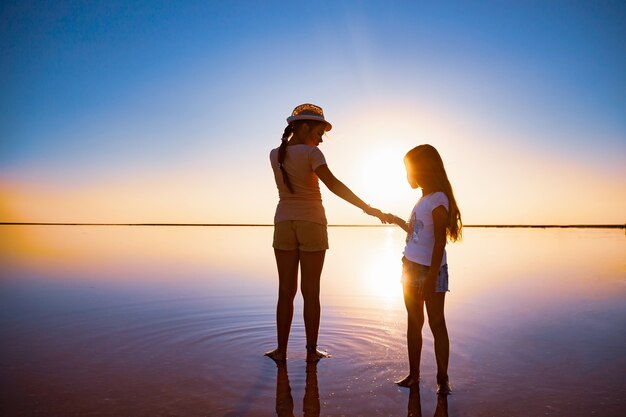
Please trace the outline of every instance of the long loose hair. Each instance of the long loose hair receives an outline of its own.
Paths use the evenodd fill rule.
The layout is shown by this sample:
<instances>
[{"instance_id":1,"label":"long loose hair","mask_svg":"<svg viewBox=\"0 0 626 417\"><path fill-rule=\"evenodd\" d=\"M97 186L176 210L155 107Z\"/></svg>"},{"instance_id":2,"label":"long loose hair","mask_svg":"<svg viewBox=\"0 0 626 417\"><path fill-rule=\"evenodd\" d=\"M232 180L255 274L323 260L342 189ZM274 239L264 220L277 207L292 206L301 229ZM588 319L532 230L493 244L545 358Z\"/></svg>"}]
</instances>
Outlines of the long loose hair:
<instances>
[{"instance_id":1,"label":"long loose hair","mask_svg":"<svg viewBox=\"0 0 626 417\"><path fill-rule=\"evenodd\" d=\"M446 227L446 233L449 240L453 242L462 239L462 224L461 215L449 180L441 157L437 150L432 145L424 144L411 149L404 157L404 161L421 181L425 182L435 190L443 192L447 196L449 204L448 217Z\"/></svg>"}]
</instances>

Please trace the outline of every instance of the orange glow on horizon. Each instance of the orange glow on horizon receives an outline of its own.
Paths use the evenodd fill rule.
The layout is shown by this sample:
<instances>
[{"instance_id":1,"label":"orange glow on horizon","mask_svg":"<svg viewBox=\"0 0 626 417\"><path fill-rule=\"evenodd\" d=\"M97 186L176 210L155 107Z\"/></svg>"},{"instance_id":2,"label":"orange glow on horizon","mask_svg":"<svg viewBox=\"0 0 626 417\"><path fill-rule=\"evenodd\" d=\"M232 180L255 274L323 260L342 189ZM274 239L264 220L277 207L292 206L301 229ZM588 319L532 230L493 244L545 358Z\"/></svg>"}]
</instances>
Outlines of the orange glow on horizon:
<instances>
[{"instance_id":1,"label":"orange glow on horizon","mask_svg":"<svg viewBox=\"0 0 626 417\"><path fill-rule=\"evenodd\" d=\"M446 117L431 110L400 102L384 104L357 112L333 115L334 127L328 139L321 146L332 172L361 198L371 205L405 218L421 194L420 190L412 190L407 183L402 160L408 150L421 143L432 143L442 154L465 224L624 224L626 208L626 171L610 172L588 166L584 162L563 160L556 155L543 154L523 146L524 138L516 138L517 148L504 144L494 132L492 137L485 137L462 121L447 123ZM201 158L190 160L184 166L152 171L121 171L92 183L56 180L44 183L0 181L0 222L172 223L272 223L277 194L267 156L274 143L260 145L244 154L234 153L218 159L219 163L207 165ZM329 224L375 224L379 223L331 193L321 185Z\"/></svg>"},{"instance_id":2,"label":"orange glow on horizon","mask_svg":"<svg viewBox=\"0 0 626 417\"><path fill-rule=\"evenodd\" d=\"M228 273L239 273L252 277L260 276L259 270L272 271L265 275L273 273L275 268L271 246L271 228L254 228L251 232L256 240L264 240L270 243L266 247L246 256L246 262L242 263L239 252L231 250L239 245L238 236L225 228L166 227L64 226L2 226L0 237L0 258L5 267L16 264L46 273L51 270L72 271L80 275L87 273L114 281L127 279L127 275L138 265L148 269L158 257L161 270L154 270L154 276L145 277L151 280L168 272L165 278L175 277L176 269L198 270L198 280L209 279L203 274L207 270Z\"/></svg>"}]
</instances>

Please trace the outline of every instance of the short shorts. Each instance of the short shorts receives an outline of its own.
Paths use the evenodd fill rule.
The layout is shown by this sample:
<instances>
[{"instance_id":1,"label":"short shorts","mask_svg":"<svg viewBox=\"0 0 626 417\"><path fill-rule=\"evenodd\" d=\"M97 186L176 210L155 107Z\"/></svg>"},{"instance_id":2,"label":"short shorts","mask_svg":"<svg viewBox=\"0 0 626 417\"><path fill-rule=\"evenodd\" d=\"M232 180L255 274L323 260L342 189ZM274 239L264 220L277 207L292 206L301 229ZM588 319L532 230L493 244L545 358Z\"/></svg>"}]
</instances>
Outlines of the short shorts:
<instances>
[{"instance_id":1,"label":"short shorts","mask_svg":"<svg viewBox=\"0 0 626 417\"><path fill-rule=\"evenodd\" d=\"M297 249L308 252L312 252L325 250L329 248L328 241L327 226L317 223L299 220L289 220L276 223L274 227L273 248L281 250L293 250Z\"/></svg>"},{"instance_id":2,"label":"short shorts","mask_svg":"<svg viewBox=\"0 0 626 417\"><path fill-rule=\"evenodd\" d=\"M431 266L422 265L408 260L407 258L403 257L402 260L403 265L402 268L402 278L401 280L403 284L418 287L422 287ZM448 265L446 264L441 266L435 288L435 292L444 293L449 291L448 284L449 277L448 272Z\"/></svg>"}]
</instances>

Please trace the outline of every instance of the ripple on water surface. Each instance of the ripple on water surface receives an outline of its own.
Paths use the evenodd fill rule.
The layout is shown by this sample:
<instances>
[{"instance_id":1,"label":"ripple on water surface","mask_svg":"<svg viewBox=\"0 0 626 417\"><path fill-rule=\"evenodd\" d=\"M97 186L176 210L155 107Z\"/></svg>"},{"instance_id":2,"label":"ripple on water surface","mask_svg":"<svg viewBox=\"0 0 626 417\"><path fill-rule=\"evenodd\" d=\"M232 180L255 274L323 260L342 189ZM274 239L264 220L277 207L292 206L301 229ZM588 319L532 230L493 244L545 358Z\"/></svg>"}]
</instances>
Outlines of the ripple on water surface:
<instances>
[{"instance_id":1,"label":"ripple on water surface","mask_svg":"<svg viewBox=\"0 0 626 417\"><path fill-rule=\"evenodd\" d=\"M274 300L268 298L254 307L234 308L238 300L188 298L96 307L54 315L43 312L18 326L5 327L5 336L14 342L4 349L3 367L19 384L5 392L10 409L27 411L33 415L61 414L68 415L166 415L267 415L274 411L279 368L261 353L275 346ZM316 385L316 395L329 410L356 410L369 404L383 385L392 391L398 390L388 381L398 376L403 352L403 335L398 316L381 317L373 312L333 308L324 309L320 346L329 350L333 357L320 363L313 373L305 366L305 339L301 315L296 307L290 343L287 380L296 400L305 394L308 385ZM386 407L393 406L398 400L390 398ZM359 406L359 398L366 400Z\"/></svg>"}]
</instances>

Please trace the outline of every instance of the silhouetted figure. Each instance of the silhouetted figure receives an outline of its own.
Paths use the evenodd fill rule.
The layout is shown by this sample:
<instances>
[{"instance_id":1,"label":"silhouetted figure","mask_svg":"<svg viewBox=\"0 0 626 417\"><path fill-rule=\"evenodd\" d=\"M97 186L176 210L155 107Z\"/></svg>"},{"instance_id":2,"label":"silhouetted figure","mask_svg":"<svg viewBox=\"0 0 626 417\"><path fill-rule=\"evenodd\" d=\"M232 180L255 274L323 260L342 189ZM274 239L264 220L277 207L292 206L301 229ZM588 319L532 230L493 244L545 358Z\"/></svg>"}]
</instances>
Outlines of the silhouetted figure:
<instances>
[{"instance_id":1,"label":"silhouetted figure","mask_svg":"<svg viewBox=\"0 0 626 417\"><path fill-rule=\"evenodd\" d=\"M289 381L286 361L278 361L277 366L276 395L276 413L278 417L294 417L294 404ZM306 374L305 392L303 400L303 417L320 417L320 403L317 376L317 365L315 362L307 363Z\"/></svg>"},{"instance_id":2,"label":"silhouetted figure","mask_svg":"<svg viewBox=\"0 0 626 417\"><path fill-rule=\"evenodd\" d=\"M327 223L319 186L319 179L336 195L384 222L386 218L381 211L366 204L332 174L319 147L323 135L333 127L325 120L322 108L311 104L303 104L296 107L287 119L288 124L283 133L281 146L270 151L270 160L280 200L275 211L273 244L279 277L279 286L276 316L277 326L277 348L265 354L276 361L286 360L288 341L293 314L293 304L298 286L298 268L301 275L301 290L304 302L303 312L306 336L307 362L314 362L328 356L326 352L318 351L317 346L321 308L319 299L321 274L328 245Z\"/></svg>"},{"instance_id":3,"label":"silhouetted figure","mask_svg":"<svg viewBox=\"0 0 626 417\"><path fill-rule=\"evenodd\" d=\"M404 250L402 279L405 305L407 310L407 345L409 361L409 374L396 383L402 387L411 387L419 384L422 343L422 329L424 321L424 303L426 306L430 327L433 333L437 366L437 394L448 395L451 391L448 375L449 341L444 312L445 294L448 290L448 268L445 249L447 240L455 241L461 238L462 223L460 213L440 155L432 145L420 145L408 152L404 159L408 182L412 189L422 188L422 196L413 209L408 223L396 216L389 215L394 223L399 225L407 232L406 245Z\"/></svg>"}]
</instances>

